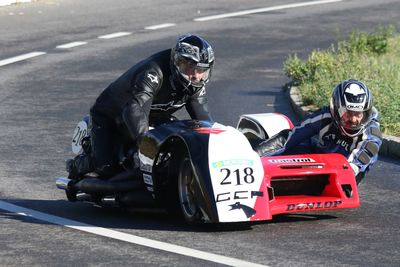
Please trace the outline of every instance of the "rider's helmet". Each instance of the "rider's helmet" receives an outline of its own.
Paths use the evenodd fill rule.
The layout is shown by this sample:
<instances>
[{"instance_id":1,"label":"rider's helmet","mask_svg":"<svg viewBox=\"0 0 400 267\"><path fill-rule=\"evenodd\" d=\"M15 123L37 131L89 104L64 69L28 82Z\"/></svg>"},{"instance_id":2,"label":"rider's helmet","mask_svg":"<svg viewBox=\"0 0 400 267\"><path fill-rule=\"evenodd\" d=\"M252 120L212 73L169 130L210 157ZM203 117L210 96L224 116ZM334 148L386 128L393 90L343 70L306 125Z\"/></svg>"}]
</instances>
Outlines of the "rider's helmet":
<instances>
[{"instance_id":1,"label":"rider's helmet","mask_svg":"<svg viewBox=\"0 0 400 267\"><path fill-rule=\"evenodd\" d=\"M194 93L199 89L200 89L209 81L214 63L214 53L212 48L206 40L196 35L187 34L179 37L177 42L171 52L171 66L173 78L183 86L183 88L188 89L190 93ZM199 79L197 80L189 78L195 73L199 74Z\"/></svg>"},{"instance_id":2,"label":"rider's helmet","mask_svg":"<svg viewBox=\"0 0 400 267\"><path fill-rule=\"evenodd\" d=\"M335 87L330 102L330 112L336 125L343 134L350 137L354 137L362 133L362 132L371 119L373 100L372 94L366 85L360 81L351 79L342 82ZM349 125L345 120L345 115L350 114L358 114L362 117L359 124L355 125Z\"/></svg>"}]
</instances>

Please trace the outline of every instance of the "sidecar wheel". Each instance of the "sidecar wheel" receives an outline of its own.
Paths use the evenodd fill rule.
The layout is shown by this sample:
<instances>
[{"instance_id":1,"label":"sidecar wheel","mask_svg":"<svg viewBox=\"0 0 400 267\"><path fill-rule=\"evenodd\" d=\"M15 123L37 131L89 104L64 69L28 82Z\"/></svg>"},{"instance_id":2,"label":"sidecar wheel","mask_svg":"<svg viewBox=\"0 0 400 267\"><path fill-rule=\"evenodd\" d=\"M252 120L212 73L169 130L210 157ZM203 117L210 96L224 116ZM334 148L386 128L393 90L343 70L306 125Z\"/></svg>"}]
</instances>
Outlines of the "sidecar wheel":
<instances>
[{"instance_id":1,"label":"sidecar wheel","mask_svg":"<svg viewBox=\"0 0 400 267\"><path fill-rule=\"evenodd\" d=\"M187 157L185 157L182 162L180 168L178 179L178 183L179 203L182 213L183 217L186 222L190 223L201 222L201 212L196 202L195 195L195 187L196 179L195 175L190 159Z\"/></svg>"}]
</instances>

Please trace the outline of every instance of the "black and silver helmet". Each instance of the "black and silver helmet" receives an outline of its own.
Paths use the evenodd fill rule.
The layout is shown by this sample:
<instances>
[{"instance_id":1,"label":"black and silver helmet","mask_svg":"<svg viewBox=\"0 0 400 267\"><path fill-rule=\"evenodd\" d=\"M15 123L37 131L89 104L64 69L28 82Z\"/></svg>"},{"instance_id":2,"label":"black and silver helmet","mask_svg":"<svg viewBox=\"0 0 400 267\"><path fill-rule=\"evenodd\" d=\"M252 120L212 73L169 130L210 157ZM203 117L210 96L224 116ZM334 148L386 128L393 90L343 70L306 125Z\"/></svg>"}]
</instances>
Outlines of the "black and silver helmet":
<instances>
[{"instance_id":1,"label":"black and silver helmet","mask_svg":"<svg viewBox=\"0 0 400 267\"><path fill-rule=\"evenodd\" d=\"M362 133L362 132L371 119L371 116L373 104L373 98L371 93L367 86L361 81L351 79L342 82L336 86L332 94L330 105L330 111L335 123L342 133L350 137L354 137ZM349 127L343 121L343 117L346 112L362 112L362 118L360 124Z\"/></svg>"},{"instance_id":2,"label":"black and silver helmet","mask_svg":"<svg viewBox=\"0 0 400 267\"><path fill-rule=\"evenodd\" d=\"M180 83L191 92L195 92L200 89L209 81L214 63L214 53L212 48L206 40L196 35L187 34L179 37L177 42L171 52L171 65L173 78ZM202 74L202 79L198 81L189 79L188 71L201 72Z\"/></svg>"}]
</instances>

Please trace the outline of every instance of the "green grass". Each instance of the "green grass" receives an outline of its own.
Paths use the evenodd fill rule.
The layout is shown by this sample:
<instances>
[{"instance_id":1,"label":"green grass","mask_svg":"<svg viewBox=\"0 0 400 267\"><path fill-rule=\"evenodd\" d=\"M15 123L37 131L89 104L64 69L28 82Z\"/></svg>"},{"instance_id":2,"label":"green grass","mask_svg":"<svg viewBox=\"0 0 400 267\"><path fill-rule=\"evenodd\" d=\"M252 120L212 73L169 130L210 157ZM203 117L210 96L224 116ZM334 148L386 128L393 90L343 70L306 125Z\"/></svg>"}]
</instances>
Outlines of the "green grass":
<instances>
[{"instance_id":1,"label":"green grass","mask_svg":"<svg viewBox=\"0 0 400 267\"><path fill-rule=\"evenodd\" d=\"M304 104L318 108L328 104L333 89L340 81L352 78L363 81L371 90L374 97L374 103L380 113L381 128L382 132L389 135L400 136L400 36L396 34L396 29L392 26L382 27L371 33L367 33L356 31L352 32L348 38L331 45L331 47L325 51L315 50L310 54L306 60L301 60L296 54L288 56L283 67L285 73L291 80L293 85L298 86L303 99Z\"/></svg>"}]
</instances>

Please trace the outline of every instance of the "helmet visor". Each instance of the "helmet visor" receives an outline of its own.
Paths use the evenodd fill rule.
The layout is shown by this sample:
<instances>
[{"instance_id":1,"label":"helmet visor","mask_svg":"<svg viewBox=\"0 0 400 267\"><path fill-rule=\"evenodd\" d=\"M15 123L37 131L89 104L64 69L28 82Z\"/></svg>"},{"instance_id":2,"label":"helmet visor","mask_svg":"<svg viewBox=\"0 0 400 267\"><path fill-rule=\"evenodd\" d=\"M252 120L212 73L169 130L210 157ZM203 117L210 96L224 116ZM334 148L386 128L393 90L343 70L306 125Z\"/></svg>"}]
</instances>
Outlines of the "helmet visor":
<instances>
[{"instance_id":1,"label":"helmet visor","mask_svg":"<svg viewBox=\"0 0 400 267\"><path fill-rule=\"evenodd\" d=\"M348 135L355 135L359 134L362 129L363 129L367 119L368 119L368 114L365 113L367 112L360 112L347 110L341 114L340 115L340 124L341 128L345 130Z\"/></svg>"},{"instance_id":2,"label":"helmet visor","mask_svg":"<svg viewBox=\"0 0 400 267\"><path fill-rule=\"evenodd\" d=\"M193 61L189 60L186 60L181 58L181 59L177 61L176 65L177 69L179 72L183 77L185 79L192 84L197 85L203 85L207 82L208 82L210 74L210 70L211 70L208 64L197 63Z\"/></svg>"}]
</instances>

